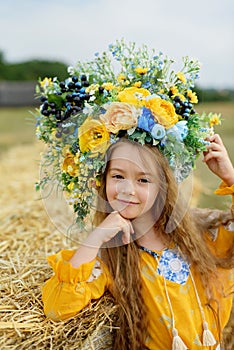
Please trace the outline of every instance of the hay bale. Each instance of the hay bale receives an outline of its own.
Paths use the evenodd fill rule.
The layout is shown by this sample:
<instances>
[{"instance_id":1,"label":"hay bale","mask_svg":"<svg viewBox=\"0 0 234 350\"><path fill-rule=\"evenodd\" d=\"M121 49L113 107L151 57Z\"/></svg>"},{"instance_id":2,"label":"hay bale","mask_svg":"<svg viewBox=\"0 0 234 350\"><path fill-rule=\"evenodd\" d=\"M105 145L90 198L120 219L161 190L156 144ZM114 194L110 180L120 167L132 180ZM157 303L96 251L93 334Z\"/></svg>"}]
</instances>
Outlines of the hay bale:
<instances>
[{"instance_id":1,"label":"hay bale","mask_svg":"<svg viewBox=\"0 0 234 350\"><path fill-rule=\"evenodd\" d=\"M44 316L41 298L41 287L51 274L51 270L46 261L47 256L65 248L70 248L70 241L57 230L45 211L42 201L38 200L39 196L34 191L34 182L38 176L38 162L41 145L33 146L22 146L11 149L5 157L0 160L0 172L1 176L0 187L1 196L0 201L1 208L0 217L0 263L1 271L0 294L0 349L5 350L43 349L66 350L111 349L112 339L115 329L116 308L110 295L106 294L99 300L92 303L78 315L66 321L55 323ZM234 349L234 317L232 316L228 325L225 330L226 350Z\"/></svg>"}]
</instances>

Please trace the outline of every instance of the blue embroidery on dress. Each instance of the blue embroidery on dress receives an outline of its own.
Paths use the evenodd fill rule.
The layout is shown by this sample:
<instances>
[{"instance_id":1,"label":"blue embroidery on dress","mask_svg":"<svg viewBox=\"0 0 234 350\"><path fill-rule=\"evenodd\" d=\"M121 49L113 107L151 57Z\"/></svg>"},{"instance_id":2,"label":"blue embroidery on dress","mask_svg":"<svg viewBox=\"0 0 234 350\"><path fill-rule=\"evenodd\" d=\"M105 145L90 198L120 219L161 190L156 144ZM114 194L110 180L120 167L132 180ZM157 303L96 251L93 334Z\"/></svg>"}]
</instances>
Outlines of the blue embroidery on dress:
<instances>
[{"instance_id":1,"label":"blue embroidery on dress","mask_svg":"<svg viewBox=\"0 0 234 350\"><path fill-rule=\"evenodd\" d=\"M164 276L167 280L183 285L185 284L188 278L189 274L189 264L180 256L178 252L169 249L165 249L162 254L159 263L158 267L158 271L159 275Z\"/></svg>"},{"instance_id":2,"label":"blue embroidery on dress","mask_svg":"<svg viewBox=\"0 0 234 350\"><path fill-rule=\"evenodd\" d=\"M173 282L183 285L185 284L188 278L189 274L189 263L188 263L180 256L178 252L174 250L168 249L163 250L161 257L159 256L161 255L147 248L140 246L139 248L144 251L145 251L151 255L156 259L159 260L158 268L157 270L158 274L162 276L166 279Z\"/></svg>"}]
</instances>

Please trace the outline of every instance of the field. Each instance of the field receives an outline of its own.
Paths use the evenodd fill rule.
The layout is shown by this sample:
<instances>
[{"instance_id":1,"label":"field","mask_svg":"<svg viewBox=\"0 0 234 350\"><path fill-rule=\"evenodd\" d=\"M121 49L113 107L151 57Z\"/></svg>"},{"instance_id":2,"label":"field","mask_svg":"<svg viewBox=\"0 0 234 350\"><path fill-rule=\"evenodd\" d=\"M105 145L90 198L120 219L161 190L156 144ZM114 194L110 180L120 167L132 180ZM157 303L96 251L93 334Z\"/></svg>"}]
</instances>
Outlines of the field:
<instances>
[{"instance_id":1,"label":"field","mask_svg":"<svg viewBox=\"0 0 234 350\"><path fill-rule=\"evenodd\" d=\"M35 122L33 116L28 112L34 108L0 108L0 203L1 207L0 220L0 264L1 268L0 301L0 348L4 350L43 349L79 349L74 346L74 336L79 334L75 319L58 325L44 318L41 300L41 286L48 277L51 272L46 263L46 256L64 248L69 248L71 244L66 238L57 221L48 214L48 207L39 199L39 195L34 190L34 183L38 180L40 155L44 147L34 138ZM212 194L215 189L219 184L219 180L211 174L200 160L189 184L193 186L193 203L199 206L225 208L230 205L230 199L224 201ZM212 103L199 106L199 111L205 111L221 112L224 120L221 127L215 129L220 133L234 163L234 104L228 103ZM226 350L234 349L234 317L232 316L225 332ZM65 215L61 209L56 207L56 216L59 220ZM108 318L108 310L104 310L105 314ZM69 327L73 327L70 334ZM91 349L91 345L85 349Z\"/></svg>"}]
</instances>

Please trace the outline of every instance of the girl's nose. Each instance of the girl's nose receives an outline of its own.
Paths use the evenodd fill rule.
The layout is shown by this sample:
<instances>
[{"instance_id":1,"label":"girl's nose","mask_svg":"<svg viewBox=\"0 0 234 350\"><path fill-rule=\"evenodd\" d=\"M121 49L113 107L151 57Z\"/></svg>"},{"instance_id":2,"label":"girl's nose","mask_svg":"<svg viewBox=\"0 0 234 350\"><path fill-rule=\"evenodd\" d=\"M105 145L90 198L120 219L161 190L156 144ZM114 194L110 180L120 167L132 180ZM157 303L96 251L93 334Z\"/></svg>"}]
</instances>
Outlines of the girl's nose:
<instances>
[{"instance_id":1,"label":"girl's nose","mask_svg":"<svg viewBox=\"0 0 234 350\"><path fill-rule=\"evenodd\" d=\"M123 194L130 195L135 195L135 188L134 184L131 180L125 179L119 183L119 187L118 192L125 193Z\"/></svg>"}]
</instances>

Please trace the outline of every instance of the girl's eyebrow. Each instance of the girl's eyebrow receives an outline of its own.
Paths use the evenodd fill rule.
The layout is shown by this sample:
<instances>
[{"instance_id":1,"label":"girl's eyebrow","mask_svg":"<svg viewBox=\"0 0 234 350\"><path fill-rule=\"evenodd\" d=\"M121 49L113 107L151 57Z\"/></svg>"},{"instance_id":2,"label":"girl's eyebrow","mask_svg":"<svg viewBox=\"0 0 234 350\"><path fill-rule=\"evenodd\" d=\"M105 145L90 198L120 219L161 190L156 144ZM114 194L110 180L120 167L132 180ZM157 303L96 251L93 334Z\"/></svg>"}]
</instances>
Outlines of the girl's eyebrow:
<instances>
[{"instance_id":1,"label":"girl's eyebrow","mask_svg":"<svg viewBox=\"0 0 234 350\"><path fill-rule=\"evenodd\" d=\"M124 172L124 169L122 168L115 167L111 167L110 166L109 171L115 171ZM153 176L153 174L148 172L149 173L141 171L136 173L138 174L137 175L149 176Z\"/></svg>"},{"instance_id":2,"label":"girl's eyebrow","mask_svg":"<svg viewBox=\"0 0 234 350\"><path fill-rule=\"evenodd\" d=\"M111 167L110 166L109 171L125 171L121 168L115 167Z\"/></svg>"}]
</instances>

